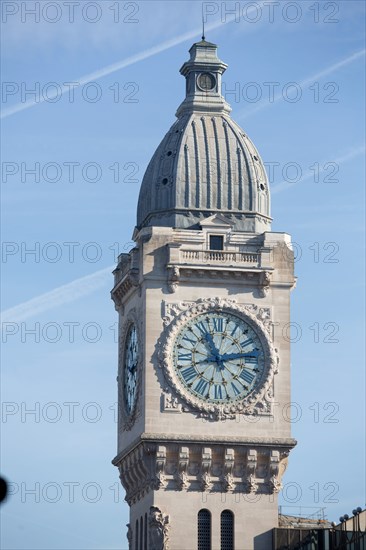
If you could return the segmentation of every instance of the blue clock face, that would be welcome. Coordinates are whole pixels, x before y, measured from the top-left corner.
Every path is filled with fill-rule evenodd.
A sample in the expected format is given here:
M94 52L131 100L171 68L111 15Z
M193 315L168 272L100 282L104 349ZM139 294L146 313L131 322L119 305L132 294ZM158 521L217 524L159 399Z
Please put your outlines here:
M125 342L124 359L124 393L125 405L127 413L130 414L133 410L137 394L137 371L139 352L137 333L135 325L130 325Z
M180 331L175 341L173 354L174 368L181 382L190 393L204 401L219 404L229 403L244 398L259 386L264 377L265 358L262 343L255 329L239 316L226 312L209 312L197 316L186 324Z

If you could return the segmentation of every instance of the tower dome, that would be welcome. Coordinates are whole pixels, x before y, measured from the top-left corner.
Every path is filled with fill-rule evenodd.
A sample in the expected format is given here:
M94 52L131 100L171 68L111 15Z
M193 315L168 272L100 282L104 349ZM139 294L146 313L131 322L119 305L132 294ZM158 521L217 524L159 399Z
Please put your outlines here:
M191 47L189 61L184 63L180 71L186 79L186 97L176 112L177 119L158 146L145 172L140 191L137 214L137 229L147 226L166 226L180 228L195 228L208 216L219 213L232 220L235 230L260 233L270 230L270 200L268 182L264 166L257 150L246 134L229 116L231 109L221 94L221 77L227 66L217 58L217 45L202 40Z

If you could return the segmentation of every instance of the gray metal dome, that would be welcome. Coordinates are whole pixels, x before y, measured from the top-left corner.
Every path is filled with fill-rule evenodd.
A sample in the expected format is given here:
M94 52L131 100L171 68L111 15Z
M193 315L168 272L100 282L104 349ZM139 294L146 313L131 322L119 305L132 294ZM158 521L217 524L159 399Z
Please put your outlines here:
M268 183L264 166L256 148L245 133L229 116L230 108L221 95L221 76L226 67L217 57L215 45L203 41L191 46L191 60L184 64L180 72L187 78L187 95L177 112L178 119L169 130L155 152L146 170L141 187L137 213L137 229L147 226L166 226L182 228L196 227L206 217L218 212L233 221L235 229L259 233L270 230L270 200Z

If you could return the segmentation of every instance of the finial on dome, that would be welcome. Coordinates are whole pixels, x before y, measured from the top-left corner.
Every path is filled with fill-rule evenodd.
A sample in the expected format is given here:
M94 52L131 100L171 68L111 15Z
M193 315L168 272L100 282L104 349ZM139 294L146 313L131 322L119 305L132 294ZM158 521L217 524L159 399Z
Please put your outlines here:
M205 41L205 34L204 21L204 17L202 13L202 40Z

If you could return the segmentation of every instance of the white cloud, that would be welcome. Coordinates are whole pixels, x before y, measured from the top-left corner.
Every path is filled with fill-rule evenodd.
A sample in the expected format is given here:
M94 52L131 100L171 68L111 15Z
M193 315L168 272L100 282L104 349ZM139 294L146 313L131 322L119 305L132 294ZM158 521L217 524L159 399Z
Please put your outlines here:
M342 59L331 65L305 78L296 84L302 89L304 88L309 84L313 83L323 78L328 75L333 73L365 56L366 52L366 48L361 50L357 51L343 59ZM283 99L282 93L278 93L273 97L273 101L260 103L255 107L248 111L243 111L237 115L239 118L246 119L249 117ZM240 116L244 114L246 116Z

